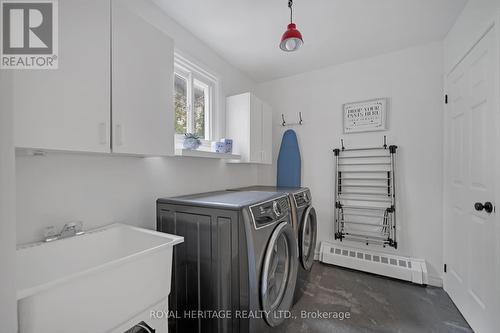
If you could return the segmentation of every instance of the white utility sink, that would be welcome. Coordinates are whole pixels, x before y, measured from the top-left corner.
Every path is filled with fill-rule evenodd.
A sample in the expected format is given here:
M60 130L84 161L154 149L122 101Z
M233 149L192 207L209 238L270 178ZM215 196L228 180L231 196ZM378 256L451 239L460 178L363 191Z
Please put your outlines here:
M167 304L166 300L170 291L173 246L183 242L183 237L166 234L121 224L113 224L102 228L90 231L83 235L45 243L39 243L20 247L17 251L17 295L20 333L69 333L87 333L114 332L125 327L132 318L138 318L149 309L158 304Z

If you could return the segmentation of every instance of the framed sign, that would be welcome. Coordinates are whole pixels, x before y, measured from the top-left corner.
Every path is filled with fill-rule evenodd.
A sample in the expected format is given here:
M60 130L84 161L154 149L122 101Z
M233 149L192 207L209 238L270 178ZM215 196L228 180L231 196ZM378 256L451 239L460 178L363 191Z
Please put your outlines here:
M387 98L379 98L381 99L376 99L352 103L343 104L343 118L344 134L374 131L382 131L387 129L386 123L387 111Z

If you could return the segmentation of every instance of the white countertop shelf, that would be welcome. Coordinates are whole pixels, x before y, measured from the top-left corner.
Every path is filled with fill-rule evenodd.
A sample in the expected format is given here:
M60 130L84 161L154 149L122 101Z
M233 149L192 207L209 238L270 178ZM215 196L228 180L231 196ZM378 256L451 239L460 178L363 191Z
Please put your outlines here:
M237 160L241 159L241 155L222 153L218 153L210 151L200 150L194 150L188 149L176 148L175 151L175 156L192 157L206 158L219 159L233 160Z

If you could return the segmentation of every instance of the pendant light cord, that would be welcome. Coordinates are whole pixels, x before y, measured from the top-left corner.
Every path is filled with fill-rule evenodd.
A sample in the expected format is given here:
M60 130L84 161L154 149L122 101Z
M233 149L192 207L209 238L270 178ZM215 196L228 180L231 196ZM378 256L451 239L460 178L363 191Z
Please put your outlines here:
M290 9L290 23L293 23L293 10L292 8L293 4L293 0L289 0L288 2L288 6Z

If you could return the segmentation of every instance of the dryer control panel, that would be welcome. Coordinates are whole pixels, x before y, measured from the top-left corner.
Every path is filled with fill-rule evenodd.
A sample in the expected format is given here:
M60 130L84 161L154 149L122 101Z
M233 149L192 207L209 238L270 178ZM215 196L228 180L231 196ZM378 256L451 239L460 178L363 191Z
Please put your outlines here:
M286 196L250 207L252 213L256 228L262 227L270 223L280 220L289 215L290 207L288 199Z
M306 206L310 204L312 199L311 196L311 194L309 190L306 190L296 193L293 194L296 205L297 208L300 208Z

